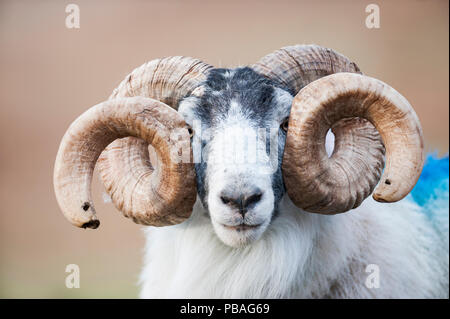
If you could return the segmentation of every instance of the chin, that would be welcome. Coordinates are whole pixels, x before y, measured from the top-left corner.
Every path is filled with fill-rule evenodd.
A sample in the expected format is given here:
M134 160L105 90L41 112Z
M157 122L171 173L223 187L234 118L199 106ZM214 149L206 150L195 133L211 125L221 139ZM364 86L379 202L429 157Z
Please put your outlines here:
M269 220L258 225L254 226L239 225L237 226L228 226L212 220L213 227L216 233L219 238L224 244L234 248L241 248L251 244L256 241L260 238L267 228L269 224Z

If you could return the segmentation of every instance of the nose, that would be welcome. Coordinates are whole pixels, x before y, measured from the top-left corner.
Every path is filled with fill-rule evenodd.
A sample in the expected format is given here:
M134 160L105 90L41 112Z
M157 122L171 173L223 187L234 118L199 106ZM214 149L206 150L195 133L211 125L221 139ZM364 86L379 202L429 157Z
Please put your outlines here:
M261 199L263 194L261 190L257 187L252 187L246 191L238 193L231 191L221 191L220 198L223 204L239 210L239 212L243 217L247 213L248 209L257 204Z

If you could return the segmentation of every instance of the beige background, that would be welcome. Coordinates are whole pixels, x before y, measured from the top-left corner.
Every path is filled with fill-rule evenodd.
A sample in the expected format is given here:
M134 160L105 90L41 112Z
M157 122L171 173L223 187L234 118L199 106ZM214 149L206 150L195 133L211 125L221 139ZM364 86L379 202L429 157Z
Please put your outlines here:
M60 139L70 123L87 108L106 99L115 86L135 67L154 58L172 55L186 55L200 58L216 66L229 67L251 63L267 53L286 45L301 43L315 43L335 49L353 59L365 73L389 83L409 99L422 121L428 149L447 153L449 140L448 49L448 2L444 0L416 1L266 1L97 1L16 1L0 1L0 235L0 297L137 297L136 285L144 242L140 226L134 224L101 200L101 189L97 181L94 188L97 208L103 225L96 231L73 228L59 212L54 196L52 182L53 163ZM81 289L65 289L65 266L72 262L81 267ZM65 7L69 2L78 4L81 11L81 29L65 28ZM365 6L372 2L380 4L381 29L365 28Z

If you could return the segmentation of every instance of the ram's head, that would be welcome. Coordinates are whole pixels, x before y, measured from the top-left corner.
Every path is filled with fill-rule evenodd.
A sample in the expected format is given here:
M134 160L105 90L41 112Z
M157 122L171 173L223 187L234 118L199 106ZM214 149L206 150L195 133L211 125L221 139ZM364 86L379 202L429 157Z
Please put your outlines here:
M134 70L119 86L108 100L93 107L80 116L69 128L62 140L55 164L54 183L58 202L65 216L77 227L97 228L99 224L90 195L91 178L97 159L103 182L116 207L139 224L161 226L180 223L190 216L197 196L210 217L216 233L227 245L240 246L260 237L276 214L278 204L286 192L295 205L307 212L326 214L344 213L358 206L372 193L375 200L382 202L395 202L407 195L416 183L423 165L423 138L419 120L407 100L387 84L362 74L354 63L332 50L313 45L284 47L249 67L233 69L216 69L196 59L185 57L172 57L151 61ZM332 154L327 153L325 142L329 129L334 133L335 142ZM157 156L150 161L149 144Z

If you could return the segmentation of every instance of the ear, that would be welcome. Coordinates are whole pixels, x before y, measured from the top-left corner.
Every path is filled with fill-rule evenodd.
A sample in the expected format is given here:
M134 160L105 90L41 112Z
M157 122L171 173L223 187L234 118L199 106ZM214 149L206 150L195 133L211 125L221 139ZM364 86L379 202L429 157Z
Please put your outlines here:
M277 107L273 108L274 112L274 116L273 118L279 123L281 123L285 118L289 116L292 103L294 97L289 93L286 90L276 87L274 91L274 96L276 103Z
M196 119L195 110L200 99L196 96L188 96L190 97L185 98L181 101L179 105L178 112L183 118L188 125L193 126L194 120Z

